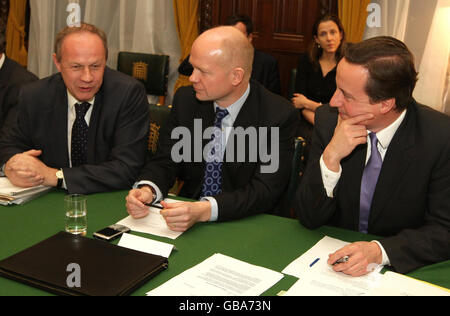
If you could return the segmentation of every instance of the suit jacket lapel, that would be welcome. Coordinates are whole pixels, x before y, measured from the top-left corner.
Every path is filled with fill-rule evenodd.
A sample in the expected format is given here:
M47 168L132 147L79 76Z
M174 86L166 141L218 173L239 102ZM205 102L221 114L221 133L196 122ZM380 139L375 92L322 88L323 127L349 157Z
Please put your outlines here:
M256 89L258 89L257 85L251 84L250 93L240 110L238 115L234 123L233 128L239 127L245 130L250 127L259 128L256 124L259 120L258 106L260 103ZM227 152L225 150L224 157L224 161L227 163L224 163L222 174L223 180L223 186L226 187L231 183L233 183L232 178L235 177L238 170L242 165L248 165L250 151L247 143L245 154L245 162L238 162L237 157L237 145L235 141L233 151L234 153L232 162L227 162L226 159ZM259 144L250 144L250 146L259 146Z
M62 166L69 166L68 141L67 142L68 118L68 104L67 89L65 85L61 76L59 74L59 78L56 79L56 95L54 107L53 124L55 124L55 129L50 132L57 131L64 131L61 133L57 133L55 136L55 141L56 143L54 147L57 153L51 155L48 157L56 157L57 161L57 165Z
M349 229L358 230L359 224L360 196L361 184L367 152L367 145L361 145L356 147L352 154L343 160L341 164L343 169L341 178L337 187L338 192L335 192L335 196L340 196L341 204L345 212L352 212L351 217L351 222L346 223Z
M99 126L99 122L100 114L102 110L104 95L103 89L102 87L96 95L94 103L91 116L89 123L88 135L88 139L87 160L88 164L96 164L96 159L95 150L96 146L97 128Z
M374 195L369 222L369 224L378 218L388 202L396 191L411 163L415 158L415 147L414 149L415 139L414 132L416 120L416 115L414 107L409 107L404 121L399 128L393 138L390 144L384 160Z

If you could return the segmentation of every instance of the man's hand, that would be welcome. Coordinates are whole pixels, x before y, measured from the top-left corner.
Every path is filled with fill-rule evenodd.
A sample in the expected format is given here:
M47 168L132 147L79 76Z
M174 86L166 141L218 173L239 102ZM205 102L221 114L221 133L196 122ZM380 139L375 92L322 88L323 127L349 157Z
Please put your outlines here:
M145 203L150 203L153 199L153 194L150 188L145 186L139 189L135 189L131 190L126 198L126 205L127 211L133 218L138 219L148 216L149 212L149 206L146 206Z
M168 226L172 231L176 231L183 232L187 230L191 227L198 222L205 222L209 220L211 216L211 205L209 201L202 201L198 202L188 202L172 203L160 202L164 208L161 212L161 214L165 219Z
M382 264L382 253L379 245L375 242L357 242L352 244L351 244L344 247L334 253L329 255L328 264L332 265L341 258L347 256L349 257L348 262L336 264L332 269L337 272L342 272L355 277L364 275L372 272L372 264Z
M361 124L363 122L368 121L374 118L373 114L363 114L344 120L338 117L338 122L332 139L324 151L323 156L324 161L329 170L337 173L340 169L340 164L341 160L350 155L357 146L361 144L365 144L367 141L367 131L366 126Z
M57 182L56 175L57 170L46 166L38 157L42 154L42 150L31 150L14 156L5 164L5 174L14 186L15 185L21 187L30 187L39 185L52 186L56 186Z

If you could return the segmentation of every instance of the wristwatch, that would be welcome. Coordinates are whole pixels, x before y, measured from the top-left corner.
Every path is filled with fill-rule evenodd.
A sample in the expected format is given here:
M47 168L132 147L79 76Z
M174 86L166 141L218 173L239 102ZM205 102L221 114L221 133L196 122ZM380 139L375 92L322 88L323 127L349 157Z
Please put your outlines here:
M152 186L147 184L142 184L144 185L139 185L138 188L141 188L145 186L149 188L150 188L151 191L153 196L152 201L149 203L152 204L156 201L157 197L157 195L156 191Z
M57 182L57 186L55 187L59 188L62 188L64 177L62 169L60 169L56 172Z

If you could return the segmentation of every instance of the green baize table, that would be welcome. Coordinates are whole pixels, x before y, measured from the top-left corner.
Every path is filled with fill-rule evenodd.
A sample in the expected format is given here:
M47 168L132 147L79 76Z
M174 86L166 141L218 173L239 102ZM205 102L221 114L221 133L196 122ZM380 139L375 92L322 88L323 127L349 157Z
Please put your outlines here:
M198 223L175 240L151 235L132 232L136 235L172 244L176 247L169 258L169 268L156 276L134 292L133 295L141 296L177 275L210 257L217 252L249 263L265 267L280 272L289 264L313 246L326 235L335 238L350 242L361 241L371 241L377 237L332 227L325 227L315 230L309 230L301 226L297 220L264 214L224 223ZM65 219L64 208L64 191L56 190L20 206L0 207L0 261L64 230ZM110 193L88 195L88 238L92 238L94 232L115 223L128 216L125 206L125 198L129 191L121 191ZM419 269L407 275L450 289L450 260ZM40 296L50 294L39 289L0 277L0 295ZM287 275L262 295L273 296L284 290L288 290L298 279L292 276ZM133 267L122 267L127 270Z

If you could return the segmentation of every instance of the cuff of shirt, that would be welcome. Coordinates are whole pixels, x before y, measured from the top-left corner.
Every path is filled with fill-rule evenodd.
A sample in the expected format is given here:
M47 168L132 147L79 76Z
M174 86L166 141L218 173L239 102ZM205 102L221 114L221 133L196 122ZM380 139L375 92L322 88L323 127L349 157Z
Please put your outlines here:
M342 169L340 165L339 169L340 168L338 173L332 171L328 169L323 159L323 154L320 159L320 165L322 178L324 186L325 189L329 198L333 198L334 196L333 192L337 184L338 183L342 173Z
M382 261L381 265L386 266L390 266L390 261L384 248L381 244L381 243L375 240L371 241L374 242L378 244L382 252Z
M133 189L137 189L139 186L146 185L150 186L154 189L156 193L156 197L155 202L158 202L163 200L163 195L161 191L157 185L150 181L142 180L144 181L139 181L134 184Z
M63 176L63 180L61 188L65 189L66 191L67 189L67 185L65 180L64 173L63 169L61 169L62 174Z
M216 200L212 197L204 197L200 200L203 201L209 201L211 205L211 216L209 222L214 222L218 220L218 205Z

